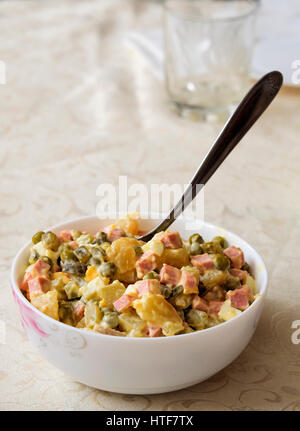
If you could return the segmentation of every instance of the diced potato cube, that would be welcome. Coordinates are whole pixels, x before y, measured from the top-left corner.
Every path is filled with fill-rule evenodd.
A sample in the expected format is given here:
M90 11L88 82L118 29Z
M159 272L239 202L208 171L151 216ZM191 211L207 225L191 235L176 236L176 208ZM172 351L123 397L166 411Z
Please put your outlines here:
M102 299L100 292L101 287L105 285L103 281L100 277L98 277L89 282L87 285L81 287L79 292L87 301L92 300L98 300L98 301Z
M125 290L126 295L132 296L137 298L138 296L138 292L137 285L135 284L131 284L127 286L126 291Z
M59 257L59 252L56 252L43 246L42 242L39 242L32 247L33 250L37 251L38 255L41 256L45 256L52 260L54 262L56 262L58 257Z
M58 279L62 280L63 283L66 284L70 281L71 278L70 277L67 273L61 272L54 272L52 275L51 279L53 280L57 280Z
M128 284L129 283L133 283L136 281L137 277L136 270L134 269L129 271L128 271L124 273L120 274L119 271L117 271L116 278L120 280L120 281Z
M140 337L145 335L144 331L146 327L146 322L145 322L139 317L135 311L130 311L122 313L119 316L119 325L121 329L131 336Z
M200 280L204 285L207 289L210 289L217 285L221 285L225 283L229 274L225 271L218 270L214 269L211 269L213 270L208 270L202 275L200 275Z
M249 286L251 289L254 296L256 293L256 284L254 278L249 274L247 274L245 284Z
M125 287L120 281L116 280L111 283L111 284L107 285L103 285L99 288L99 292L101 297L105 302L107 307L112 307L114 302L118 300L125 292Z
M187 252L185 248L181 248L175 249L165 248L162 254L159 258L159 267L160 267L165 263L169 265L174 266L180 269L183 266L187 266L189 263L189 257Z
M217 316L225 321L229 320L238 315L241 314L242 311L239 310L231 306L230 300L226 300L223 304Z
M51 290L44 294L41 294L38 296L33 297L31 301L32 305L34 306L43 313L56 320L59 320L58 309L58 303L57 292L53 290Z
M151 251L158 256L162 256L163 253L165 248L163 242L158 238L160 238L162 233L158 234L156 234L153 238L153 239L146 243L142 248L144 252L149 251Z
M112 243L110 248L107 249L107 254L109 261L112 261L116 265L119 274L123 274L135 269L135 265L137 258L136 253L134 247L136 245L140 245L140 242L134 238L123 237L116 240Z
M129 214L128 214L124 217L120 218L116 223L117 226L122 229L127 233L134 235L138 235L139 229L138 221L137 219L139 215L138 213L131 213Z
M90 301L86 304L84 314L85 321L85 325L89 327L93 327L95 323L100 323L102 318L102 313L99 307L96 302Z
M164 335L174 335L179 332L184 328L182 320L178 314L175 309L170 303L166 301L162 295L156 294L146 294L142 296L142 298L134 301L133 306L141 319L148 323L152 325L161 327Z

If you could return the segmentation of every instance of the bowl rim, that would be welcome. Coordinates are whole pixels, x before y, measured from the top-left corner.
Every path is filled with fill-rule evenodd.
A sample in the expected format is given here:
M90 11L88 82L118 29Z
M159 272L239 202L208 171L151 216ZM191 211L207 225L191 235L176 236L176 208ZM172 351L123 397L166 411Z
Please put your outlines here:
M226 326L234 325L239 319L243 318L256 307L263 302L267 292L268 284L268 275L265 263L258 252L246 241L238 235L226 229L205 221L201 221L202 225L211 228L220 230L226 234L233 236L248 247L255 258L260 260L260 269L263 273L263 282L260 288L260 294L248 308L233 318L212 327L190 333L164 337L130 337L114 335L104 334L91 330L86 330L81 328L77 328L54 319L43 313L31 304L29 300L24 296L19 286L16 275L16 268L20 258L25 251L31 244L31 240L28 241L20 248L12 262L10 282L12 290L26 307L28 307L39 316L50 324L56 324L68 330L75 330L82 334L103 338L104 337L112 340L126 342L139 342L166 343L166 339L171 342L175 340L189 337L202 336L212 331L216 331L220 328ZM95 215L88 215L67 220L48 227L46 230L53 230L58 229L64 225L71 223L98 218L101 222L101 219ZM164 215L156 213L151 213L152 218L160 218ZM194 222L196 221L187 217L180 218L188 222ZM145 218L141 215L140 220L149 220L149 217ZM111 219L108 215L106 218Z

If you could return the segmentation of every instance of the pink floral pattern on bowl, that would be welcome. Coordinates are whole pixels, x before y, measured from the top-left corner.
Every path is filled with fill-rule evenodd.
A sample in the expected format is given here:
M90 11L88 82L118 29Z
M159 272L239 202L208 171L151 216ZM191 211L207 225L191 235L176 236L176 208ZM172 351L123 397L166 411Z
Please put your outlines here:
M33 310L19 299L12 286L11 287L13 295L15 301L19 307L21 319L21 323L24 330L26 331L26 328L32 329L39 335L43 337L48 337L48 334L43 330L39 327L35 319L35 314Z

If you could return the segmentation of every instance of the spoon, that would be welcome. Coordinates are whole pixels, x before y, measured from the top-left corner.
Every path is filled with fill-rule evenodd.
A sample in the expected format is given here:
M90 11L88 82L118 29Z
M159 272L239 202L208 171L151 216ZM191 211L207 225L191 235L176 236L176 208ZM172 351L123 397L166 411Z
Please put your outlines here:
M281 88L283 81L283 75L278 71L272 71L261 78L250 90L238 106L227 122L193 177L190 183L185 190L181 198L174 207L166 218L162 222L149 232L139 237L138 240L148 241L157 233L167 229L193 200L197 194L206 183L229 154L271 103Z

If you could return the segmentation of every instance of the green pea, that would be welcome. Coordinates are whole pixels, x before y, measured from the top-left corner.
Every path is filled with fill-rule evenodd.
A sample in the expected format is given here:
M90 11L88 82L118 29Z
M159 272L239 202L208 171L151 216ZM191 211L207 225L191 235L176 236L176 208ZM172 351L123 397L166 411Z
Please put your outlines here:
M67 260L63 262L62 267L63 272L65 272L76 275L81 276L83 276L85 273L85 267L83 263L81 262L76 262L72 260Z
M161 289L161 294L165 297L163 298L167 299L171 296L172 292L172 288L169 286L162 286Z
M97 258L91 257L87 263L89 264L87 265L94 266L96 267L101 265L102 261Z
M29 257L29 263L30 265L33 264L38 260L39 256L38 252L36 250L32 250L32 251Z
M204 329L208 324L208 314L203 311L198 310L194 309L190 309L186 314L186 320L189 325L194 328L198 330Z
M181 285L179 285L175 287L172 290L172 297L176 296L177 295L181 295L179 294L183 293L183 286Z
M160 278L159 274L154 271L149 271L151 272L146 273L144 277L142 278L145 279L155 279L159 280Z
M47 232L42 234L42 243L44 247L52 250L57 251L59 246L59 242L57 236L52 232Z
M210 242L203 243L201 246L203 250L204 253L213 254L222 254L223 252L222 248L219 242L217 241L208 241Z
M203 253L203 250L201 244L197 242L193 242L192 244L191 242L190 249L190 254L193 255L198 255Z
M227 290L233 290L238 287L240 286L240 279L231 275L229 275L226 281L226 282L223 287Z
M62 261L71 260L77 261L77 258L74 252L71 247L66 244L64 244L64 245L60 250L60 257Z
M223 254L218 254L214 255L214 261L215 265L218 270L222 270L223 271L229 268L230 266L230 262L228 258Z
M137 257L140 257L143 253L143 251L141 247L137 245L134 245L134 249Z
M100 269L99 269L101 274L103 277L107 277L112 278L115 274L117 269L114 263L112 262L105 262L101 264Z
M215 236L217 237L214 237L212 241L220 242L219 243L223 249L225 246L226 241L224 237L220 236Z
M242 265L241 269L247 271L249 274L250 272L250 267L248 263L246 261L243 266Z
M90 259L91 255L89 251L86 247L82 246L81 246L74 250L75 257L76 256L79 261L85 263Z
M40 256L39 259L43 260L43 261L52 267L52 263L53 264L51 259L49 257L45 256Z
M116 328L119 324L118 314L116 312L110 311L112 312L105 313L103 317L101 322L102 326L110 328Z
M35 244L39 243L41 241L42 237L42 235L45 233L42 231L40 231L36 233L32 236L32 243Z
M59 303L59 317L60 321L70 320L73 324L73 307L71 302L61 300Z
M177 295L172 297L170 300L170 301L174 307L178 310L182 310L186 309L191 305L192 301L192 295L187 295L183 293L181 293Z
M103 244L103 241L101 240L96 238L96 239L93 240L92 244L95 245L99 245Z
M101 247L92 247L90 251L93 257L99 259L99 260L103 260L106 254L105 250Z
M201 235L197 233L196 233L192 235L191 235L189 239L190 244L195 243L195 242L200 244L204 242L204 241Z
M100 245L102 243L107 241L107 234L104 232L98 232L96 236L96 240L99 241L96 243Z

